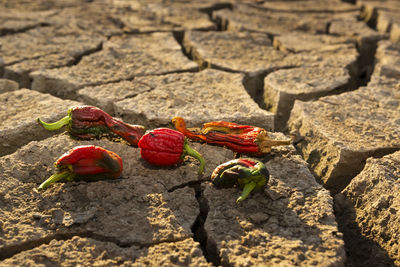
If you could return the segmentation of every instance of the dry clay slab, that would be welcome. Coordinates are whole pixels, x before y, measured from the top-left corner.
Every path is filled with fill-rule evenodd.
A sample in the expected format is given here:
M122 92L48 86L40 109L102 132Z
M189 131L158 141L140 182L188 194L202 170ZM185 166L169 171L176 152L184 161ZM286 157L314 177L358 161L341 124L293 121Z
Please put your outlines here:
M327 36L327 35L314 36L310 34L298 33L291 33L274 38L274 43L269 39L267 35L259 33L237 32L213 32L191 31L184 35L184 44L185 48L192 56L194 60L198 62L200 66L209 67L241 72L245 72L250 74L257 73L268 73L277 69L301 66L335 66L345 68L356 63L358 54L354 43L348 38Z
M31 71L61 67L71 64L79 59L83 55L99 49L106 38L98 34L90 33L75 29L75 30L65 27L52 27L48 26L35 28L24 32L0 37L1 46L0 51L6 65L4 72L4 77L18 81L21 87L29 87L31 82L29 75Z
M0 94L5 92L18 90L19 88L19 86L17 82L11 80L5 79L1 79L0 77Z
M0 94L0 156L14 152L18 148L33 140L40 140L48 137L55 133L44 130L35 120L39 117L46 121L54 121L66 115L66 111L72 106L80 105L80 103L69 100L63 100L48 94L44 94L33 90L23 89L10 91Z
M357 229L364 238L373 241L383 248L387 256L384 263L388 266L393 263L399 266L400 262L400 249L398 243L400 236L399 226L400 221L398 216L400 204L398 196L400 189L399 181L400 173L400 151L377 159L371 158L367 159L367 163L361 173L357 175L343 191L335 196L335 209L338 215L338 219L342 225L346 225L346 229L353 229L344 233L351 237ZM360 245L349 239L349 245L353 251L357 252ZM358 255L361 259L365 259L365 255ZM371 252L371 256L374 256Z
M0 14L0 35L3 35L22 31L37 27L43 26L47 25L44 18L50 15L55 13L55 11L45 11L29 12L11 8L2 7Z
M253 193L240 205L236 205L233 195L240 196L240 190L236 188L228 189L218 189L208 183L203 185L203 194L208 204L208 213L204 227L207 237L206 247L208 251L215 251L217 262L224 266L295 266L314 266L339 266L344 264L345 258L344 243L342 239L342 234L338 232L336 221L332 209L333 202L327 190L317 183L309 171L306 163L296 154L293 147L281 147L275 149L266 165L270 173L270 179L267 185L263 190Z
M15 10L22 9L32 11L37 11L53 9L55 10L82 5L85 1L79 0L66 0L59 2L61 1L53 0L40 0L32 2L28 1L18 1L18 2L11 0L5 0L1 3L6 7L12 9L17 9Z
M400 94L398 88L392 83L385 86L370 86L361 88L355 91L335 96L325 97L313 102L296 101L292 110L289 122L289 128L296 134L304 139L298 145L305 159L313 170L321 179L324 184L335 192L340 192L363 167L365 160L371 156L378 156L400 148Z
M195 61L202 67L209 67L250 73L266 71L276 68L286 66L284 61L285 53L277 51L273 48L271 41L266 34L242 32L213 32L191 31L186 33L183 40L185 49L190 53Z
M3 261L4 265L16 266L25 265L39 265L37 264L50 265L75 266L79 265L86 266L90 265L105 266L154 266L158 265L163 266L170 266L174 265L185 266L196 266L203 267L212 266L203 256L201 249L198 243L189 238L179 241L161 243L146 247L134 245L127 247L123 247L119 244L106 240L99 240L94 237L89 238L76 236L69 238L67 237L63 240L53 240L40 246L21 252Z
M303 67L276 71L266 76L264 80L264 101L269 110L275 114L275 127L281 130L285 128L292 108L296 99L307 101L323 96L330 93L342 91L349 87L351 77L346 69L338 67L330 67L325 67L320 68L310 67Z
M149 3L145 2L141 3L128 1L126 2L120 1L120 3L113 3L120 9L118 14L113 14L117 19L123 23L124 27L124 31L131 32L177 31L196 29L201 30L216 30L216 24L210 20L209 15L203 10L211 9L215 1L207 3L203 1L199 4L195 2L182 3L176 2L164 3L166 2L158 2Z
M284 10L271 10L253 5L237 4L233 10L229 9L225 9L214 11L212 15L215 20L219 21L223 27L230 31L241 31L260 32L272 35L279 35L292 32L307 32L313 34L319 33L320 34L326 33L327 27L332 20L342 17L357 16L359 12L356 7L340 2L334 4L336 8L344 7L345 12L334 12L334 9L327 10L326 2L314 1L299 2L285 1L286 2L278 1L283 5L287 6L288 11ZM295 12L296 8L299 8L302 3L306 3L312 9L305 10L301 12ZM274 5L276 1L263 3L266 5ZM316 7L319 11L315 12Z
M376 55L377 61L373 75L383 76L387 78L396 79L400 79L400 43L392 43L388 41L379 41Z
M400 5L398 1L389 0L384 2L373 0L361 0L356 3L361 7L361 18L366 22L372 23L376 24L376 29L381 33L388 33L392 42L398 42L400 39L400 20L398 16L398 12L400 11Z
M305 33L293 32L274 37L273 45L276 49L290 53L285 59L286 65L291 66L320 67L339 67L357 73L357 62L359 54L357 51L356 44L352 38L344 36L333 36L324 34L316 35Z
M132 36L115 36L103 44L103 50L84 57L77 65L55 69L35 71L31 75L33 79L32 89L48 92L54 95L73 97L78 89L90 85L96 85L123 80L132 79L137 76L163 74L173 72L195 70L197 65L184 56L179 45L175 40L172 33L154 33Z
M136 121L150 128L164 126L166 125L171 126L171 119L175 116L182 116L192 127L201 127L201 124L205 122L222 120L235 122L242 124L259 126L270 130L274 130L273 121L273 114L262 109L253 101L246 91L242 83L243 75L239 74L233 74L215 70L205 70L198 73L170 74L169 75L141 77L135 80L131 83L137 84L136 88L140 90L146 90L146 86L152 89L132 97L127 97L119 102L118 96L109 97L108 100L113 103L115 113L122 117L126 121L132 122ZM101 102L97 94L100 96L105 93L97 88L79 90L79 94L92 95ZM132 92L132 89L126 89Z
M261 3L261 7L271 10L275 11L298 12L322 12L320 13L327 12L331 13L340 12L346 12L359 11L358 7L351 4L342 2L343 1L336 0L325 2L315 1L311 0L307 0L298 2L286 1L279 1Z

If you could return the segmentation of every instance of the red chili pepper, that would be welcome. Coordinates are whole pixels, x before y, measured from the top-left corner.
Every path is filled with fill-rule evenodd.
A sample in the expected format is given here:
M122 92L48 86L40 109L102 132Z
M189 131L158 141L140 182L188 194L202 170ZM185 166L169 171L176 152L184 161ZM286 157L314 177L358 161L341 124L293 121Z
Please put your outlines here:
M154 165L167 166L173 165L182 162L184 157L187 155L194 157L200 161L199 174L202 174L204 170L205 162L200 153L190 147L184 135L178 131L166 128L160 128L151 131L144 135L143 135L138 144L142 158Z
M99 108L91 106L81 106L79 107L75 107L68 110L68 115L55 123L46 123L38 118L38 122L47 130L56 130L66 126L67 130L72 136L84 139L88 139L112 132L121 137L133 145L137 145L140 138L144 133L145 129L143 126L127 124L111 116Z
M37 189L45 189L50 185L62 179L67 181L80 180L90 181L89 180L111 179L120 177L123 167L121 158L116 153L97 146L90 145L88 146L79 146L72 149L60 157L55 163L55 167L57 168L57 172L40 185Z
M180 117L174 117L172 121L176 129L181 132L187 137L196 141L203 141L210 144L224 146L238 153L257 155L262 155L270 152L272 146L287 145L291 144L291 140L273 140L269 138L265 129L253 126L241 125L235 123L222 121L209 122L204 124L202 129L187 129L184 119Z

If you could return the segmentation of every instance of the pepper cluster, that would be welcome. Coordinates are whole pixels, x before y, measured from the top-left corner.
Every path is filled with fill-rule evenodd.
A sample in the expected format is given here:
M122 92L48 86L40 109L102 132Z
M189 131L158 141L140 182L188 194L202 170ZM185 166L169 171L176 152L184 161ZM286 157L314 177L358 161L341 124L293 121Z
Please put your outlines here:
M201 129L188 129L183 118L175 117L171 120L177 130L162 128L155 129L145 133L145 127L138 125L131 125L113 117L97 107L89 106L70 108L67 116L54 123L46 123L38 119L39 124L49 130L56 130L65 126L70 135L77 138L90 139L106 134L119 136L131 144L139 147L142 158L151 164L161 166L169 166L182 163L186 155L194 157L200 162L198 174L204 174L205 162L201 154L189 146L188 139L205 142L209 144L223 146L237 153L259 156L270 152L272 146L289 145L292 140L273 140L269 138L265 129L253 126L236 124L231 122L217 121L205 123ZM58 159L55 163L57 172L40 185L38 189L44 189L53 183L62 180L68 181L85 180L114 179L120 177L123 169L121 157L115 153L100 147L92 146L80 146L72 149ZM238 203L246 199L251 192L265 186L269 178L269 173L263 162L249 158L240 158L223 163L215 169L211 176L212 183L216 186L225 188L230 187L238 187L243 189L242 195L235 201Z

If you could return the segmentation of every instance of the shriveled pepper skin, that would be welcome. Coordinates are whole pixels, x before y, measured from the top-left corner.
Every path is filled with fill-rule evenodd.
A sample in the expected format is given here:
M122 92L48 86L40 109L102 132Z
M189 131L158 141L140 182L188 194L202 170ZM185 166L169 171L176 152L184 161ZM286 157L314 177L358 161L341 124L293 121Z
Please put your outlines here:
M171 129L165 128L160 128L151 131L147 134L143 136L140 140L138 144L142 158L154 165L167 166L176 164L182 161L183 148L185 140L185 136L181 133L177 131Z
M90 145L88 146L79 146L72 149L68 152L63 155L56 161L55 166L60 169L65 168L65 166L72 166L73 172L79 175L95 175L101 173L106 173L111 178L117 178L121 175L122 171L122 159L115 152L109 151L97 146Z
M122 159L116 153L97 146L90 145L88 146L79 146L72 149L60 157L54 164L58 171L40 185L38 189L44 189L53 183L60 180L73 181L83 180L88 181L92 181L104 179L114 179L120 177L123 169Z
M138 143L141 137L144 135L145 131L145 127L138 125L132 125L125 123L122 122L116 119L114 119L109 122L107 122L107 127L115 134L121 137L129 143L133 145L137 146Z
M183 118L179 117L174 117L172 121L176 129L181 132L187 137L196 141L203 141L207 143L226 147L237 153L254 155L256 156L260 156L271 151L272 146L285 145L289 145L292 140L273 140L269 138L265 129L258 127L246 125L242 125L230 122L220 121L210 122L203 124L203 129L190 129L186 128L186 124Z
M46 123L38 119L38 121L45 129L52 130L59 129L65 125L67 130L72 136L84 139L89 139L101 136L103 134L113 133L121 137L133 145L137 145L138 141L145 132L145 127L138 125L132 125L123 122L113 117L99 108L92 106L82 106L78 107L75 107L68 110L68 115L57 122L53 123Z
M262 188L268 182L269 178L269 173L267 169L263 163L257 160L252 159L248 158L242 158L238 159L232 160L218 166L213 172L211 176L212 183L216 186L224 188L228 188L232 187L237 186L243 189L242 195L238 198L236 202L238 203L246 199L252 190L256 190Z
M141 149L140 152L143 159L154 165L165 166L170 166L182 162L186 154L194 157L200 161L199 174L203 173L205 162L202 156L188 145L187 141L184 135L178 131L166 128L158 128L147 133L139 140L138 147Z

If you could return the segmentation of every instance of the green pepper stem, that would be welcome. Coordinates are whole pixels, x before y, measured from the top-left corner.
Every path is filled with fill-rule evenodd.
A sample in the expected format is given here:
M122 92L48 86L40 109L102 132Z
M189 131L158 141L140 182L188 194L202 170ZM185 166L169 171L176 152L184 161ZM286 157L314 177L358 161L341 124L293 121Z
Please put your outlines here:
M70 170L65 170L65 171L57 173L56 173L51 176L38 187L38 190L41 190L46 188L52 184L64 178L68 179L73 178L74 174L69 171Z
M256 187L256 183L252 181L252 182L249 183L245 185L241 196L236 200L236 203L239 203L247 198L251 191Z
M71 117L69 115L56 122L52 123L48 123L44 122L39 118L37 119L38 123L42 125L45 129L50 130L57 130L66 125L71 121Z
M195 150L191 148L188 144L188 142L186 138L185 139L183 150L183 153L191 156L199 160L200 164L199 170L198 173L199 175L203 174L205 166L205 161L201 154Z

